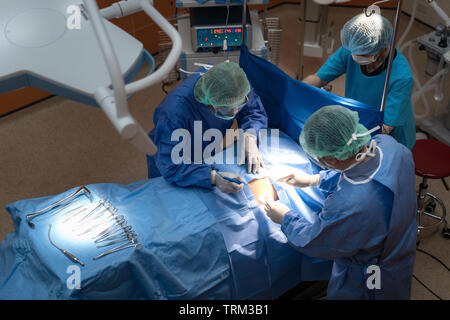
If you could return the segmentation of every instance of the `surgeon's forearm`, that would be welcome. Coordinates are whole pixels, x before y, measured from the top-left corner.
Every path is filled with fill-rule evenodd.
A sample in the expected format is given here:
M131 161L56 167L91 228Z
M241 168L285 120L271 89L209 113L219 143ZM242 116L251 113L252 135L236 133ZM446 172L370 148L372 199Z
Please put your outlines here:
M327 83L318 77L317 73L308 76L302 80L304 82L308 84L319 88L325 86Z
M173 165L159 168L161 174L167 182L172 183L178 186L183 187L187 187L196 186L205 188L212 189L213 187L211 183L211 174L212 166L205 164L180 164L178 165Z

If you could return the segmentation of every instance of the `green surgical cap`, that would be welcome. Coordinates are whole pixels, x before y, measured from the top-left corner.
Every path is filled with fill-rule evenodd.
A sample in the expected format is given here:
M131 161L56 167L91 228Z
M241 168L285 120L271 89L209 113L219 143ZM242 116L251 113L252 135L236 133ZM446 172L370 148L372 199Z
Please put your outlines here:
M213 67L198 80L194 88L194 97L200 102L207 105L211 105L216 108L232 108L240 105L245 102L245 98L250 91L250 85L245 73L239 65L233 62L222 62Z
M355 55L360 55L377 54L382 50L390 46L393 35L393 28L390 22L379 14L373 14L369 17L366 17L365 12L354 17L346 23L341 31L341 40L343 47L350 51Z
M371 138L370 134L356 139L347 145L354 133L359 134L365 133L369 130L359 123L359 117L358 113L341 106L327 106L320 109L311 115L306 122L302 130L300 137L300 143L303 149L308 155L319 158L329 156L333 157L339 160L345 160L355 155L360 152L361 148L369 142Z

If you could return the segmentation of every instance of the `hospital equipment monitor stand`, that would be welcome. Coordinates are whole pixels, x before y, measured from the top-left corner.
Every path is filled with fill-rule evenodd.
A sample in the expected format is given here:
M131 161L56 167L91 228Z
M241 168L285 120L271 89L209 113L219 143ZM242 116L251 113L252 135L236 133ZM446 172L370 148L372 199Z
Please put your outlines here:
M250 52L254 55L267 59L267 50L263 34L263 29L260 22L258 11L254 10L250 11L235 3L222 3L216 4L210 1L202 5L197 1L194 5L187 1L179 4L190 9L188 14L177 16L177 21L178 31L182 39L182 51L180 59L180 69L190 72L196 72L199 68L197 64L216 64L228 60L239 64L240 50L243 36ZM224 47L224 40L227 39L227 48ZM185 73L180 74L183 79L187 77Z

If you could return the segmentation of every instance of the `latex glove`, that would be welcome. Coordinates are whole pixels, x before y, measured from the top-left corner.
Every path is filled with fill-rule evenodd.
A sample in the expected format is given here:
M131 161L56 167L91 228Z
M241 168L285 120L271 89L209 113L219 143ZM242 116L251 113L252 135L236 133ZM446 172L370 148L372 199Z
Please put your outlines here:
M275 201L268 199L265 204L264 208L268 217L274 222L278 224L281 224L283 219L287 212L289 212L291 209L279 201Z
M279 182L283 182L289 185L299 188L313 187L317 187L320 183L320 174L311 175L303 173L297 172L292 172L292 173L288 175L277 180Z
M244 157L241 157L238 165L243 165L247 159L247 172L252 174L258 173L261 167L264 167L264 163L262 158L259 152L257 144L257 137L251 133L245 132L243 135L245 149L243 153Z
M237 192L242 190L244 186L244 183L238 184L234 182L225 179L219 175L223 175L225 177L237 180L243 182L242 178L238 175L234 173L228 172L220 172L220 174L218 174L215 170L211 170L211 183L212 185L216 185L222 192L227 193L232 193Z
M390 135L395 128L396 127L390 126L383 124L382 127L382 134L385 134Z

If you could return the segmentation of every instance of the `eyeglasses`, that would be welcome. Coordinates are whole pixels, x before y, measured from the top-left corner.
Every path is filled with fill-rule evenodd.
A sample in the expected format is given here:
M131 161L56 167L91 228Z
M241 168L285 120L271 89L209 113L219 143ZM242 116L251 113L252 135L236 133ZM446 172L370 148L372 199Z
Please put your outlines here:
M319 158L318 157L314 157L308 156L310 160L318 166L323 169L328 169L327 165Z
M225 107L214 108L214 113L219 116L226 117L234 117L240 110L246 106L249 101L248 96L245 97L245 102L242 104L238 106L233 108Z

